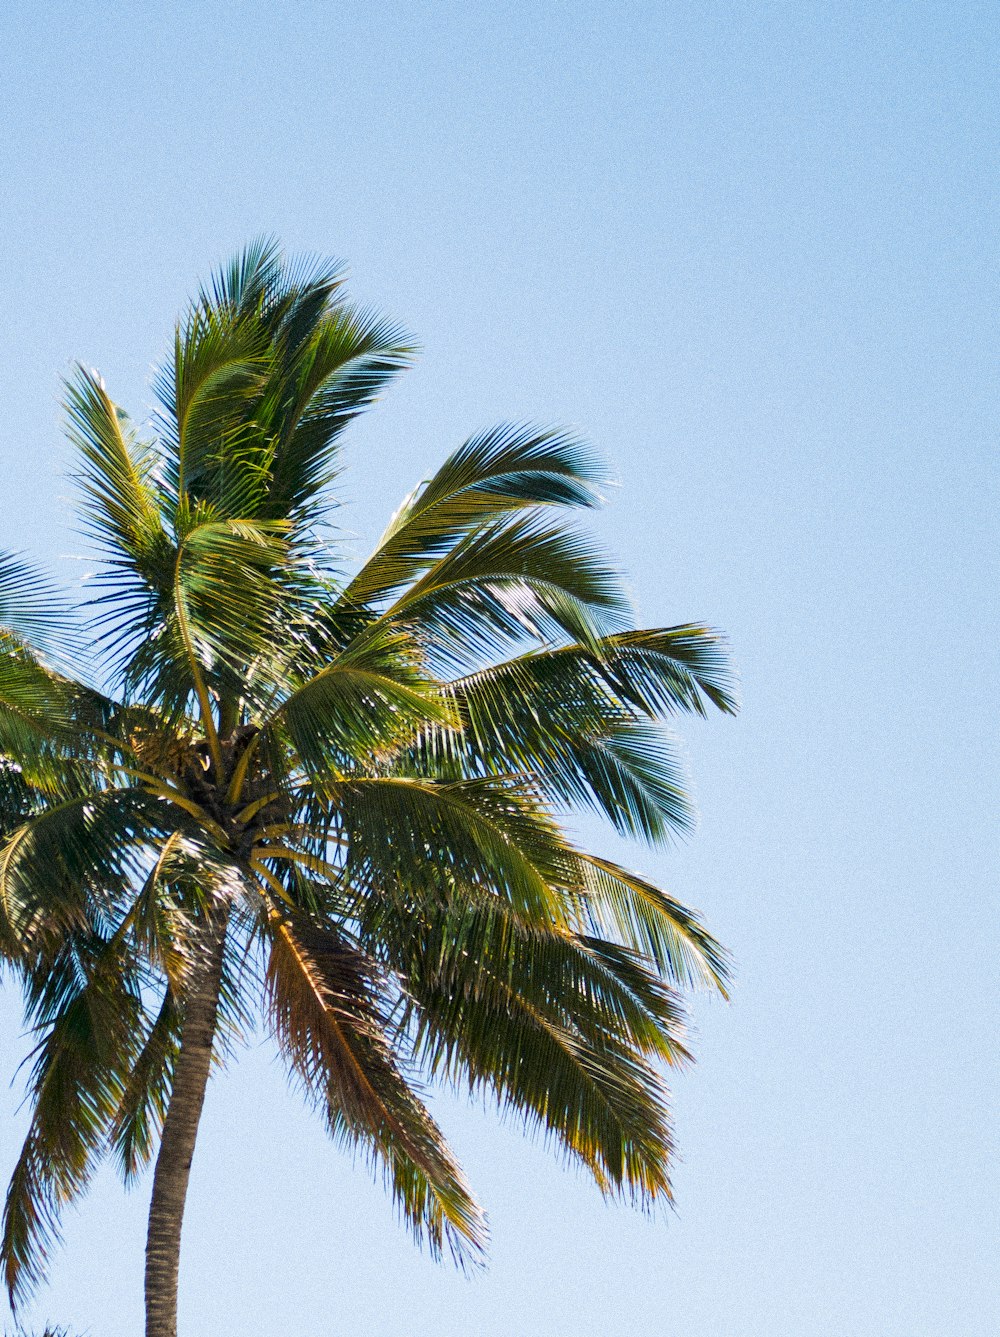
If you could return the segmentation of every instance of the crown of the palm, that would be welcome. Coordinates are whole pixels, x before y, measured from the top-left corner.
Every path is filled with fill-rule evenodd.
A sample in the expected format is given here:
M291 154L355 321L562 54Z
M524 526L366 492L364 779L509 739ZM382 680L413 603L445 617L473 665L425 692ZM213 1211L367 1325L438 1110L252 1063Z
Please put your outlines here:
M544 1130L591 1170L601 1187L649 1201L668 1193L669 1127L660 1065L685 1057L679 986L726 983L726 956L694 916L645 879L573 846L558 818L572 806L603 813L620 833L659 842L691 823L683 775L660 722L667 714L735 709L727 662L717 634L695 625L636 631L618 576L564 514L596 503L603 472L588 449L569 434L508 425L470 439L402 504L369 560L350 578L339 575L324 526L340 435L410 358L400 330L346 302L337 269L289 266L272 245L250 248L194 302L156 384L160 408L151 440L134 429L94 375L81 369L67 390L70 430L79 450L85 524L106 561L90 611L103 692L56 669L66 628L28 568L10 559L0 569L0 795L6 839L0 858L0 945L20 970L40 1037L30 1078L35 1114L8 1198L3 1251L13 1294L37 1280L60 1202L79 1190L108 1147L130 1175L149 1159L169 1092L186 987L208 924L227 924L223 1014L234 1029L259 1000L292 1070L337 1134L378 1158L406 1218L434 1249L478 1250L483 1219L413 1080L414 1071L482 1088Z

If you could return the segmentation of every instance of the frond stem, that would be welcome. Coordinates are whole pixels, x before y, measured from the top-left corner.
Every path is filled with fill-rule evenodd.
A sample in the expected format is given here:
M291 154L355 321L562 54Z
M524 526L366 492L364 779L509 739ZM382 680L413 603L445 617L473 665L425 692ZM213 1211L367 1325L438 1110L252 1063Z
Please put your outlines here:
M181 572L186 536L179 545L175 564L173 594L178 623L188 660L209 748L217 777L221 780L223 772L221 747L209 696L194 649L184 596L181 586Z

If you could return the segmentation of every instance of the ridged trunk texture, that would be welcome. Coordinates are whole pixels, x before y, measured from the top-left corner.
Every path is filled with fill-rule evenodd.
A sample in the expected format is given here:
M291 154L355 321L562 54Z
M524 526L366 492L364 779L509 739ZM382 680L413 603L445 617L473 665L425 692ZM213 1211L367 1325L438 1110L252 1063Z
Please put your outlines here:
M198 970L185 1003L180 1046L155 1169L147 1232L145 1275L146 1337L177 1337L177 1294L182 1224L191 1166L211 1065L212 1049L216 1029L224 945L224 931L211 946L202 968Z

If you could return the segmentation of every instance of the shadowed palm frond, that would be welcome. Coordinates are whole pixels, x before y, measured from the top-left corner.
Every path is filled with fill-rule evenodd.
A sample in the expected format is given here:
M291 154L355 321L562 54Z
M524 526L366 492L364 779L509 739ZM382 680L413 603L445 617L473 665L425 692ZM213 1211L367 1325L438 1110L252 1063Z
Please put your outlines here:
M12 831L0 850L0 937L4 950L19 958L32 951L36 943L87 925L94 901L108 911L126 894L139 875L144 855L163 835L165 814L162 806L140 789L131 788L83 794L46 807Z
M12 1303L22 1300L43 1276L50 1247L58 1238L58 1219L62 1206L83 1192L105 1148L108 1131L122 1096L135 1045L141 1010L138 975L117 940L79 932L68 947L46 962L45 975L27 981L29 1015L42 1035L31 1057L29 1086L33 1115L8 1191L3 1218L3 1253L5 1280Z
M343 880L360 896L392 886L438 902L447 902L461 888L504 901L527 924L565 924L569 912L565 889L576 875L573 853L559 830L529 790L510 780L485 779L446 784L392 776L346 779L324 789L335 814L336 829L347 849Z
M331 770L351 771L358 756L391 755L429 724L444 725L455 722L455 712L441 695L439 681L428 676L412 653L410 639L396 629L385 625L379 634L342 649L329 661L318 653L303 682L291 676L290 691L263 728L285 734L299 761L311 774L328 775Z
M597 677L585 676L571 695L555 692L539 681L528 656L444 688L445 699L454 704L459 726L425 726L412 749L415 765L442 778L471 778L485 773L530 775L539 791L555 804L587 808L603 814L621 834L641 837L655 843L691 830L694 813L687 793L686 774L673 738L609 694Z
M74 710L77 700L71 687L37 661L21 644L9 642L5 645L0 632L0 754L16 765L39 786L58 792L62 769L57 759L60 752L72 754L80 748L81 741L74 726Z
M109 1131L109 1142L124 1182L128 1184L134 1181L153 1156L168 1104L173 1071L181 1041L182 1014L177 1000L168 984L155 1018L124 1082Z
M447 683L445 691L465 705L475 725L480 715L490 737L490 710L499 710L506 701L509 717L520 707L522 715L535 707L547 714L562 707L564 721L571 711L587 729L637 716L655 718L685 713L704 715L706 701L728 714L737 710L734 676L721 634L706 628L687 625L680 627L620 632L603 638L594 646L573 644L535 650Z

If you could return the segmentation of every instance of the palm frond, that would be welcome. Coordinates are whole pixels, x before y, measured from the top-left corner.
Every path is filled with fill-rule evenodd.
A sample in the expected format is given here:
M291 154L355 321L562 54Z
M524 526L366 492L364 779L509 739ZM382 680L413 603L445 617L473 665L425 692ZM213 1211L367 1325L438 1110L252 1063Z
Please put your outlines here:
M626 631L608 639L602 647L596 666L612 688L631 704L650 715L691 712L704 716L706 700L725 714L735 714L739 706L735 675L724 637L714 629L695 623L659 629Z
M125 1079L109 1131L109 1142L125 1183L133 1182L152 1157L167 1108L173 1072L181 1040L181 1009L169 984L164 992L159 1010Z
M580 859L588 906L595 922L605 933L616 935L628 944L652 958L663 975L680 987L707 985L727 997L731 976L731 961L728 953L704 927L697 916L648 880L605 859L581 853Z
M207 310L217 309L231 316L248 316L257 312L280 285L283 266L283 252L276 238L260 235L213 273L208 283L201 288L199 296L200 305Z
M9 641L0 632L0 754L14 761L36 785L56 792L61 779L65 779L69 759L87 750L85 740L80 739L77 727L79 696L75 686L46 668L20 644Z
M620 833L659 842L690 830L694 820L684 769L674 739L661 728L637 716L632 705L613 695L587 654L581 651L576 661L553 652L528 655L445 685L441 691L460 717L460 726L426 725L413 748L414 763L422 770L457 778L493 773L519 773L531 775L540 792L555 804L588 808L606 816Z
M400 894L426 896L443 903L474 890L477 895L503 900L526 922L547 926L567 922L566 886L572 886L577 872L572 853L560 831L529 790L510 779L490 778L446 784L392 776L345 779L326 786L324 792L335 814L336 831L347 847L344 881L360 895L370 889L399 888Z
M126 1075L136 1054L141 1012L138 978L133 964L122 954L118 940L78 932L47 966L44 976L28 980L29 1007L42 1036L33 1052L29 1088L33 1111L28 1133L9 1188L4 1211L2 1251L6 1284L13 1305L23 1300L44 1275L48 1253L57 1239L60 1208L83 1191L105 1147L107 1134L123 1093Z
M672 1149L665 1085L645 1053L674 1062L684 1062L683 1021L677 1000L628 951L591 939L510 930L495 914L480 912L436 926L422 922L408 934L406 989L413 1003L407 1019L414 1030L418 1054L433 1072L470 1089L491 1092L502 1110L522 1118L587 1167L604 1193L622 1193L646 1205L670 1195L669 1162Z
M503 424L466 441L425 484L421 485L398 510L369 560L345 590L345 600L362 604L377 602L413 582L472 528L480 528L508 512L540 506L594 506L599 500L598 488L606 479L604 471L587 445L568 433L521 424Z
M22 556L0 550L0 655L21 647L23 653L32 647L36 650L71 651L77 647L69 609L50 581Z
M196 694L205 698L209 684L220 693L237 691L247 679L249 665L263 659L262 669L273 657L269 649L280 632L283 617L294 617L304 596L301 572L296 569L285 522L213 519L203 516L188 529L173 552L170 586L142 604L113 609L106 619L105 640L120 647L123 682L131 697L136 695L176 716ZM274 687L265 670L258 675L259 690L266 696Z
M534 650L450 682L445 690L463 704L472 718L488 717L503 699L511 701L510 712L520 709L523 716L533 711L547 718L562 704L589 729L638 715L655 718L689 712L704 716L706 700L728 715L738 710L735 677L723 636L710 628L688 624L676 627L621 631L604 637L595 645L570 644Z
M588 806L606 816L620 834L658 843L689 832L694 824L694 810L688 792L686 772L676 756L673 741L662 730L642 722L624 724L603 734L580 737L570 755L575 766L541 771L539 783L555 799Z
M329 659L317 652L307 668L306 655L300 655L297 667L306 672L303 681L292 675L291 690L262 727L269 731L282 730L300 762L311 774L329 774L333 771L354 769L358 758L385 755L414 738L423 727L453 725L457 718L449 702L441 696L438 680L427 678L414 654L410 638L401 630L385 624L377 636L360 638Z
M162 499L156 480L158 457L155 447L138 436L124 411L111 400L98 374L79 365L66 386L66 409L70 439L76 446L81 462L77 477L83 496L82 516L86 529L114 564L119 580L156 581L168 545L161 514Z
M297 266L288 262L276 245L265 240L248 249L204 288L176 332L173 361L161 370L156 383L163 410L159 421L167 448L166 482L173 496L212 502L225 517L309 522L316 517L322 491L333 476L333 458L341 431L409 361L412 349L401 329L373 312L352 307L341 295L341 268L325 262ZM248 488L256 492L254 504L248 505Z
M412 1081L401 1070L386 1033L386 1020L378 997L376 968L357 951L331 932L286 916L273 918L268 973L271 1019L278 1042L304 1087L323 1110L332 1136L363 1148L383 1162L391 1191L412 1230L438 1256L446 1245L459 1260L475 1261L485 1245L485 1221L439 1129L418 1097Z
M91 905L110 910L138 878L144 853L161 839L168 816L163 805L136 788L123 788L79 795L43 809L12 831L0 850L0 945L17 959L51 937L87 924Z
M275 518L297 517L306 523L318 517L322 494L335 475L334 460L341 435L350 422L363 411L411 360L413 347L400 327L373 312L328 300L313 319L300 308L317 308L314 290L308 285L284 316L278 342L283 356L257 415L276 442L264 515ZM311 323L308 340L302 336Z
M431 658L447 664L467 665L482 657L510 653L511 646L530 640L567 639L593 646L628 617L628 602L617 573L583 536L533 515L515 516L471 530L388 607L383 619L405 624L424 645Z
M269 370L268 334L251 314L197 303L176 330L172 362L159 371L154 384L163 409L157 421L165 446L164 483L178 506L185 500L211 500L217 477L213 464L227 459L226 444L238 439L252 412L253 402Z

